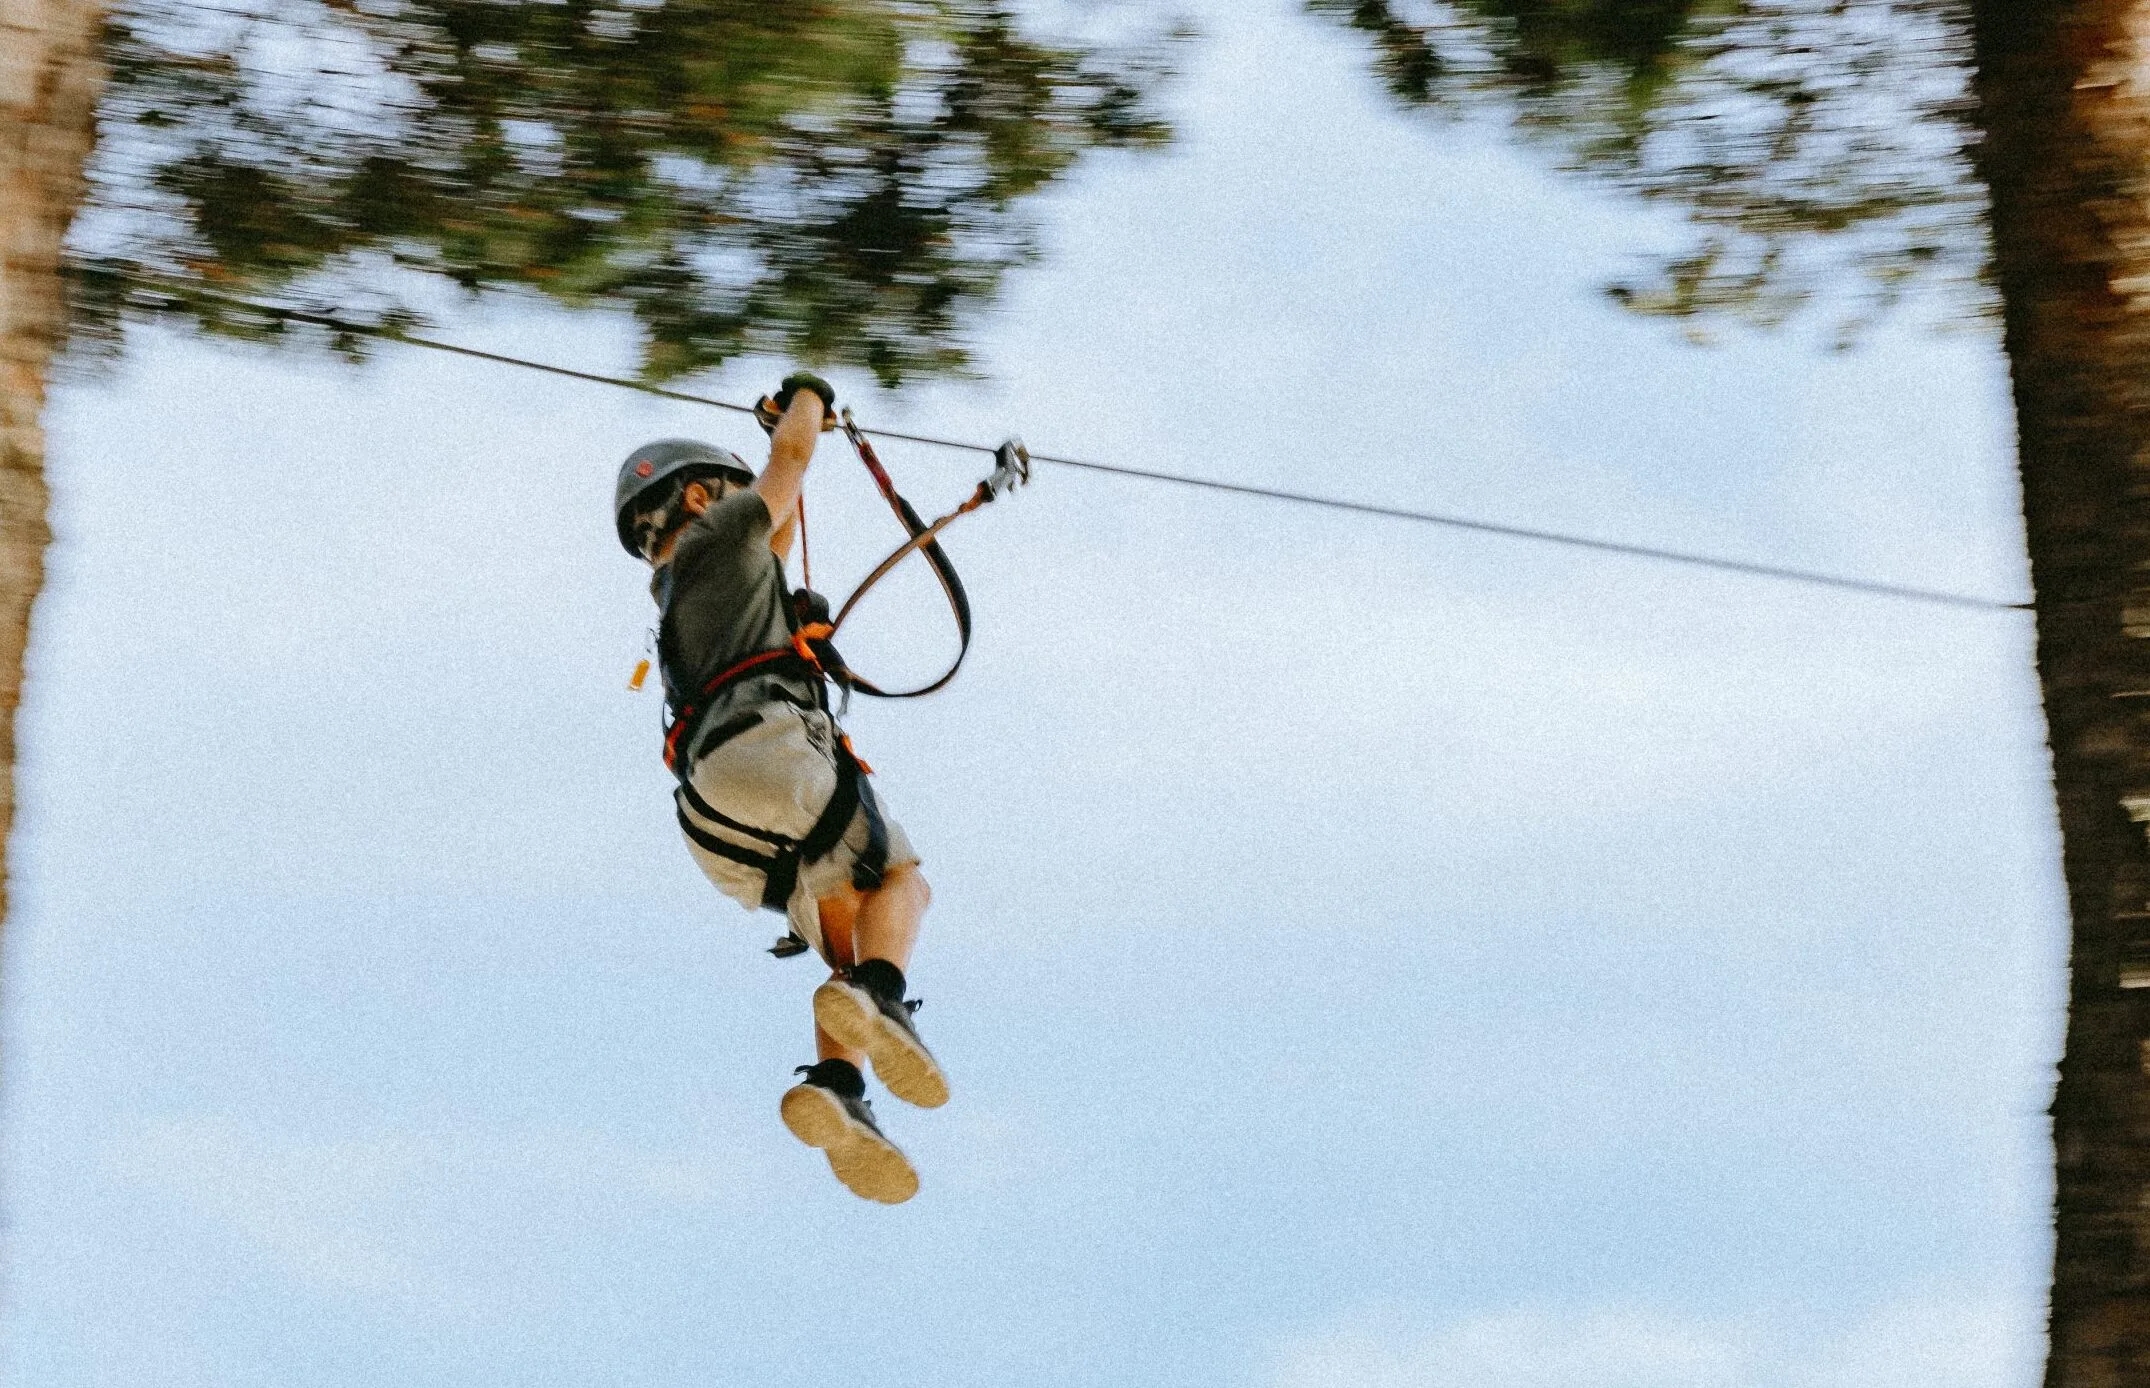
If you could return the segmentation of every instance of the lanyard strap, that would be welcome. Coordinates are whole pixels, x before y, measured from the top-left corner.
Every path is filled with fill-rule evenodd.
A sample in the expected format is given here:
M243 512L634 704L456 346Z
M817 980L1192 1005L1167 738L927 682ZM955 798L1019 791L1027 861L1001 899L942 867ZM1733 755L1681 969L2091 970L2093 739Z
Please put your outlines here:
M844 677L849 687L870 696L884 698L912 698L934 693L947 685L960 670L972 641L973 625L970 604L959 574L938 541L939 534L950 524L996 498L1000 494L1029 479L1029 457L1019 442L1011 441L1000 448L996 473L981 483L960 506L928 524L897 489L866 435L846 408L841 417L841 426L879 491L906 530L907 540L883 559L849 595L830 624L830 639L866 594L911 553L921 553L936 576L958 627L959 651L948 669L930 683L910 690L890 691L849 670Z

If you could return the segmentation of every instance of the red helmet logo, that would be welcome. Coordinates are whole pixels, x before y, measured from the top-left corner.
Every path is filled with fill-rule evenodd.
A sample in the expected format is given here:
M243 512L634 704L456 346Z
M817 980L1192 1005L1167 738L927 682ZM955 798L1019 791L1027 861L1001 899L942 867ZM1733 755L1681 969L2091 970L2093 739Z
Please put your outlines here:
M649 461L643 461L636 466L635 472L638 477L646 479L652 475L654 470L653 464Z

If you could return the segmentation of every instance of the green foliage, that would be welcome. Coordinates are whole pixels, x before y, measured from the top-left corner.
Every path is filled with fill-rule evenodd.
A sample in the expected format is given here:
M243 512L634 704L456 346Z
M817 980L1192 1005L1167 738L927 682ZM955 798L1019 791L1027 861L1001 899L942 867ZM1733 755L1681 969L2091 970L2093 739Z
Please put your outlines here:
M475 292L524 288L571 306L626 306L645 331L647 374L675 377L753 349L869 367L885 382L964 367L964 319L992 299L1005 273L1035 253L1023 203L1097 148L1158 146L1170 136L1150 101L1165 72L1166 39L1123 52L1087 51L1028 38L994 0L825 0L776 6L761 0L282 0L255 14L151 0L115 4L106 45L112 72L90 202L71 265L81 339L111 344L132 314L182 312L210 331L270 337L288 324L234 305L232 297L261 297L390 327L411 322L413 271Z
M1985 307L1983 197L1969 164L1969 44L1959 0L1426 0L1306 0L1310 10L1342 21L1373 39L1378 70L1399 102L1437 115L1488 102L1506 106L1528 137L1553 150L1564 166L1680 211L1693 234L1688 247L1657 260L1639 280L1607 291L1636 311L1682 319L1696 336L1713 316L1773 327L1817 300L1837 307L1836 339L1844 344L1918 282L1951 282Z

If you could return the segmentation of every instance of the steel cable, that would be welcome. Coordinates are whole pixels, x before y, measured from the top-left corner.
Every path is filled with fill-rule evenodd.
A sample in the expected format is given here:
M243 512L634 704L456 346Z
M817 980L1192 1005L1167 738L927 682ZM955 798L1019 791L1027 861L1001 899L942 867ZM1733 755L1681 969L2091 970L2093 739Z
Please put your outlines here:
M1033 452L1032 461L1067 468L1585 550L1915 602L1986 611L2030 611L2032 604L1632 543L1427 511ZM663 387L630 378L597 373L470 347L393 328L351 321L329 314L193 291L272 318L636 392L664 399L752 415L753 406ZM873 437L957 451L994 455L995 446L888 429L864 428ZM156 307L171 309L182 305L176 300Z

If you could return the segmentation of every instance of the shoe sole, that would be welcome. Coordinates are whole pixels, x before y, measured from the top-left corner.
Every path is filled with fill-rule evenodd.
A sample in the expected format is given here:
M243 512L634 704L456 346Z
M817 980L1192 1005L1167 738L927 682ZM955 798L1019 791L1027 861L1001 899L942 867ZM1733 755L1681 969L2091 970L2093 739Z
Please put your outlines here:
M786 1092L780 1104L781 1117L788 1130L803 1143L824 1152L833 1174L854 1195L891 1206L909 1201L918 1191L920 1181L905 1155L884 1137L852 1119L836 1096L818 1086L801 1084Z
M866 1053L876 1075L896 1098L920 1108L939 1108L949 1100L947 1080L932 1055L915 1038L888 1020L864 990L833 978L819 986L812 1000L816 1024L839 1045Z

